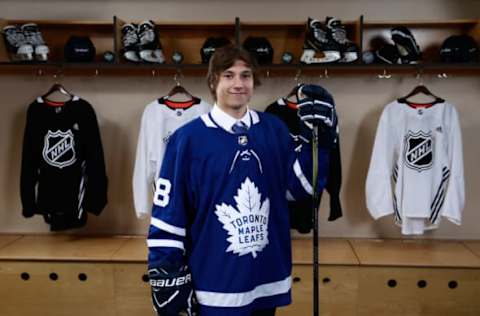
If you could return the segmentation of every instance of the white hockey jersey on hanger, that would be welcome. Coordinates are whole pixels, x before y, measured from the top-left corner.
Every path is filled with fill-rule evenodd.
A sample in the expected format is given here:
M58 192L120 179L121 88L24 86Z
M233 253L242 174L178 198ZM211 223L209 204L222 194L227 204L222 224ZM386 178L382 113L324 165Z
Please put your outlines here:
M152 102L146 106L142 117L140 130L138 139L133 178L133 192L135 212L138 218L146 218L150 213L152 205L152 194L155 181L158 176L168 140L175 130L186 123L210 111L211 105L197 98L186 102L176 102L169 100L166 96Z
M419 107L394 101L385 107L379 122L366 183L366 195L367 207L374 220L394 213L395 223L402 227L402 235L423 234L425 230L437 228L442 217L460 226L465 199L462 142L460 126L457 112L453 105L445 102L430 106L426 105Z

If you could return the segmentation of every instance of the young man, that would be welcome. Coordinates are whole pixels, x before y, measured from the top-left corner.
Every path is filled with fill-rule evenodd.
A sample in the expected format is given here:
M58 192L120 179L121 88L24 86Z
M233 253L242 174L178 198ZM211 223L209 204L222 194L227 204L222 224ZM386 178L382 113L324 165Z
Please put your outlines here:
M276 117L249 109L248 104L258 83L256 62L244 49L231 45L217 50L210 61L207 82L216 103L210 112L178 129L170 138L156 187L151 225L147 242L149 247L149 272L154 307L161 316L177 315L182 309L191 315L196 307L201 316L227 316L274 315L276 307L291 303L291 249L287 198L298 200L311 198L311 147L307 144L294 145L286 126ZM326 178L327 150L319 150L319 188L323 188ZM198 304L191 302L195 296Z

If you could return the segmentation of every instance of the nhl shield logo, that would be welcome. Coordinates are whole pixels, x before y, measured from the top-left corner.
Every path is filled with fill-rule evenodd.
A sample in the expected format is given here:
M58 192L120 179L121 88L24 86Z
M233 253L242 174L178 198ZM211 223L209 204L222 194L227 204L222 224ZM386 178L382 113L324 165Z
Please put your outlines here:
M405 138L405 161L408 167L415 170L420 171L430 169L433 163L433 139L430 133L425 133L421 131L414 133L410 131Z
M246 135L242 135L238 137L238 144L244 146L246 146L248 143L248 137Z
M76 160L76 156L74 146L74 140L73 133L69 129L66 133L59 130L55 132L49 131L45 136L44 140L43 155L44 160L50 165L56 167L61 168L72 165Z

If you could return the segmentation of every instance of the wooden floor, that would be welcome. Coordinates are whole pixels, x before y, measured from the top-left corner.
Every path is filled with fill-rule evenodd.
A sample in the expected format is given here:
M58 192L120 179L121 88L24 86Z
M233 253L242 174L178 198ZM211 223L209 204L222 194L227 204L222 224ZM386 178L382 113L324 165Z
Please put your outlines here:
M436 316L449 315L480 315L480 242L471 241L393 240L373 240L321 239L320 244L320 310L322 316L374 315L403 316L428 315ZM55 316L65 315L100 316L155 315L150 304L149 286L145 275L147 251L144 237L104 237L92 238L58 235L51 236L19 235L0 235L0 316L42 315ZM293 240L293 258L292 285L293 305L277 310L279 316L296 315L312 315L312 241L307 239Z

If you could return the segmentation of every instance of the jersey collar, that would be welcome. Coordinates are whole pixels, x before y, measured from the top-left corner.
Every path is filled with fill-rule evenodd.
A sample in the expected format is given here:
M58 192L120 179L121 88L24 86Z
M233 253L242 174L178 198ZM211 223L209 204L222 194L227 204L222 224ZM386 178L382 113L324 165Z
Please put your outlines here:
M252 125L251 110L247 108L245 115L239 120L231 116L225 112L215 103L211 111L211 116L214 121L221 127L225 130L231 132L232 130L232 126L238 121L242 121L248 128Z

